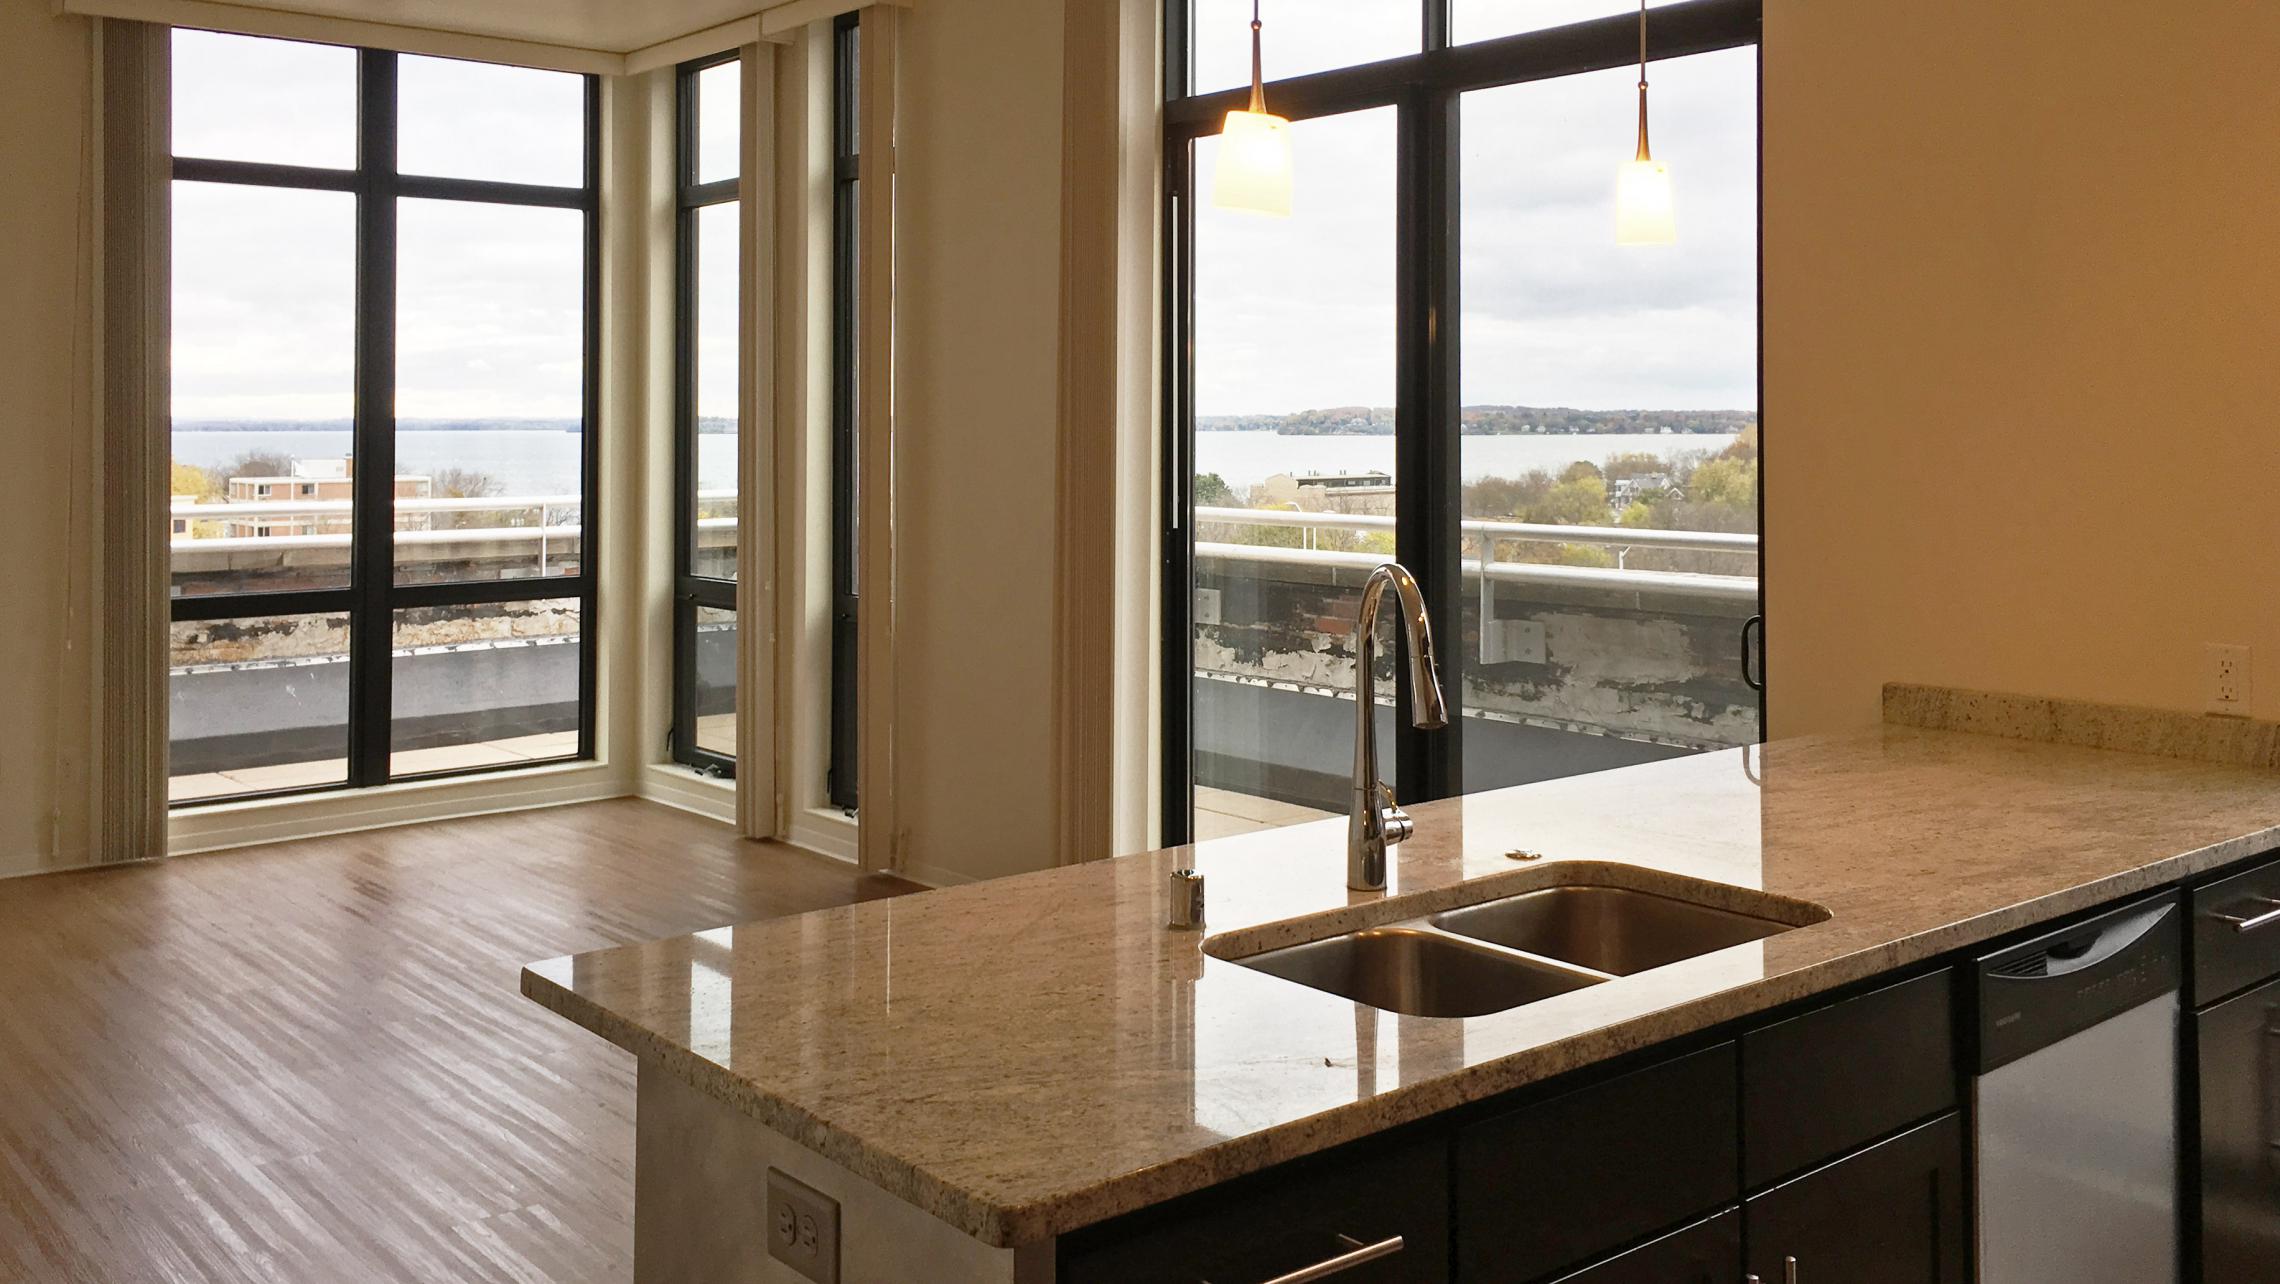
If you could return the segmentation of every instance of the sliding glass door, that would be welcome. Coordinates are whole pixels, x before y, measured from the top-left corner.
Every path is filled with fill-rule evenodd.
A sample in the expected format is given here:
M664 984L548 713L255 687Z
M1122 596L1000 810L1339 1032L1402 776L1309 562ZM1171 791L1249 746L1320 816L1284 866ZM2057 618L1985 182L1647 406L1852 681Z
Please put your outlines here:
M1756 741L1762 724L1758 613L1757 47L1756 0L1701 0L1653 6L1647 35L1657 154L1676 173L1680 233L1674 245L1618 246L1613 195L1618 166L1633 155L1639 48L1638 10L1594 0L1540 7L1528 21L1471 0L1353 0L1331 11L1268 0L1263 9L1267 110L1289 116L1296 185L1287 220L1217 209L1210 198L1222 117L1247 99L1249 5L1197 0L1168 16L1165 398L1169 508L1163 568L1165 841L1239 833L1343 812L1348 803L1354 717L1353 626L1361 584L1375 565L1395 556L1420 577L1455 717L1445 732L1410 730L1390 646L1382 651L1375 696L1389 782L1411 802Z
M353 786L591 756L594 581L587 560L597 493L595 432L596 85L586 76L185 30L174 33L172 638L170 800L179 803Z
M1656 151L1672 161L1685 204L1678 242L1652 247L1619 246L1609 232L1606 150L1583 145L1634 92L1635 66L1467 92L1462 98L1462 494L1464 584L1453 634L1467 640L1465 785L1468 792L1756 741L1762 705L1741 671L1742 630L1758 608L1758 482L1756 49L1744 47L1658 61L1651 69Z

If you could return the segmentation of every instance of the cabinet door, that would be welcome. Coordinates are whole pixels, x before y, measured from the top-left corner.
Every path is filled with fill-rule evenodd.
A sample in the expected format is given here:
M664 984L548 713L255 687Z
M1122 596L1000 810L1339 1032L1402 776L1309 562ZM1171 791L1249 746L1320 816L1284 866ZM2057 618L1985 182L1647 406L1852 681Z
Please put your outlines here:
M2209 1284L2269 1284L2280 1281L2280 981L2241 994L2196 1017L2200 1074L2199 1126L2201 1190L2200 1238L2201 1278Z
M1728 1043L1593 1084L1463 1127L1456 1138L1454 1190L1457 1277L1469 1281L1541 1280L1603 1257L1615 1249L1690 1222L1738 1202L1735 1045Z
M1729 1210L1577 1273L1563 1277L1554 1284L1737 1284L1741 1275L1740 1210Z
M1744 1184L1753 1191L1907 1126L1955 1108L1958 1096L1951 1001L1953 971L1945 969L1841 1001L1744 1034L1741 1041Z
M1763 1284L1965 1284L1969 1277L1969 1241L1964 1186L1965 1161L1960 1119L1952 1113L1750 1198L1744 1207L1748 1270Z

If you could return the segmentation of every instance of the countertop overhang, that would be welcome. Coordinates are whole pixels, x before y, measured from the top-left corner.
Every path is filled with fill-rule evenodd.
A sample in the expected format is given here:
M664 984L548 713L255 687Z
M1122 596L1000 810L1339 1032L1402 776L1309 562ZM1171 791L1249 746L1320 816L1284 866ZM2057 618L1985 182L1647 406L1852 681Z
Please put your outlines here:
M1862 735L1782 741L1420 805L1382 895L1345 889L1342 819L550 960L525 969L521 988L532 999L990 1245L1028 1244L1359 1138L2280 847L2280 771L1952 731L1889 726ZM1737 886L1827 907L1827 921L1484 1017L1440 1019L1383 1013L1210 956L1204 944L1232 932L1300 941L1382 914L1377 905L1491 877L1521 889L1573 880L1585 862ZM1210 928L1202 933L1166 930L1166 874L1189 864L1207 876Z

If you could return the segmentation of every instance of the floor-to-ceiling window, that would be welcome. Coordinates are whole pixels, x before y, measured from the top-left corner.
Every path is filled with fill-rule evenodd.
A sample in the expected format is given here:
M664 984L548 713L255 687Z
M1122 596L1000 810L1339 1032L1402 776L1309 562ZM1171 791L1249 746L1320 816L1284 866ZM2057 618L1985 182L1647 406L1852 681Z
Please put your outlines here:
M594 579L587 561L597 489L594 419L597 86L589 76L180 29L173 37L172 405L170 799L177 803L353 786L591 756Z
M720 774L733 773L736 746L739 411L740 381L742 62L734 51L683 65L678 78L678 241L676 446L675 697L673 756L679 761Z
M1164 565L1166 838L1208 837L1342 812L1350 791L1354 620L1360 586L1376 563L1398 557L1424 586L1455 719L1444 732L1411 730L1386 647L1376 697L1389 781L1410 802L1750 742L1760 735L1762 654L1743 665L1758 609L1757 0L1683 0L1647 10L1654 154L1674 175L1678 234L1673 244L1618 245L1615 178L1636 147L1639 10L1614 0L1558 0L1524 7L1476 0L1263 0L1266 110L1289 117L1295 178L1289 218L1218 209L1211 198L1222 118L1248 100L1251 3L1194 0L1170 6L1167 31L1166 484L1173 496Z

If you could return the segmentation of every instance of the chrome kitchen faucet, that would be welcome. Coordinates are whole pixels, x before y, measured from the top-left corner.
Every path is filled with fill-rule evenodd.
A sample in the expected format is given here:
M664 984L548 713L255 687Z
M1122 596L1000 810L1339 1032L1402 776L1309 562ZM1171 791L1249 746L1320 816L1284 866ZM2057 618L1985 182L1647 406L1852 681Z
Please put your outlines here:
M1355 760L1347 845L1347 886L1355 890L1383 890L1386 885L1388 848L1412 836L1415 823L1397 806L1393 793L1379 778L1374 715L1375 635L1381 601L1388 585L1396 591L1400 620L1407 636L1414 726L1425 730L1446 726L1446 707L1439 681L1429 618L1416 581L1407 568L1389 561L1375 568L1363 587L1354 644L1357 719Z

